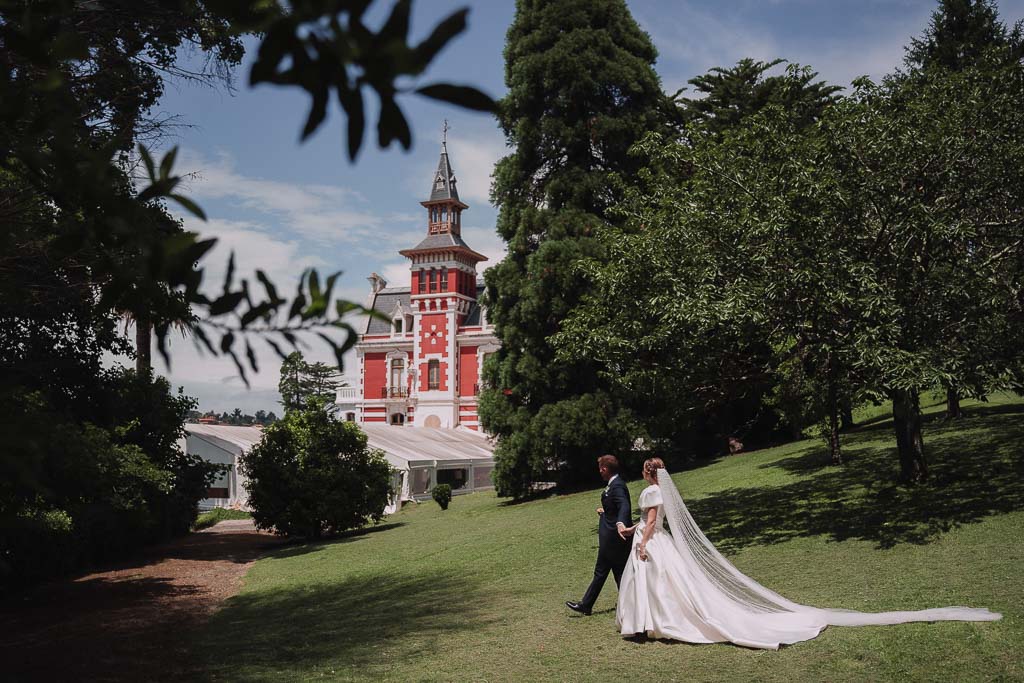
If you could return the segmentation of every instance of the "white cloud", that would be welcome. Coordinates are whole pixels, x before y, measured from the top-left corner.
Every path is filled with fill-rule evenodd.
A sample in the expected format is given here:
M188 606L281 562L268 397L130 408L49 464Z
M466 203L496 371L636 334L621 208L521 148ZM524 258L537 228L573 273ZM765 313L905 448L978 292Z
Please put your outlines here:
M410 264L408 260L403 258L403 260L385 264L379 274L387 281L390 287L396 287L409 286L411 280L410 269Z
M470 225L463 226L462 235L471 248L487 257L488 261L481 264L478 268L480 272L493 265L505 257L507 246L498 234L493 226L481 226Z
M842 37L828 37L817 34L781 41L764 27L752 24L740 4L725 12L719 4L712 7L691 2L673 4L673 13L648 16L640 8L635 14L662 54L661 73L665 90L669 93L687 85L686 81L717 66L729 67L745 56L766 62L779 57L810 66L824 79L837 85L848 86L851 80L862 75L869 75L876 80L902 63L903 46L925 26L932 7L918 4L896 21L874 17L868 8L862 13L863 29ZM671 63L670 71L665 71L665 62Z
M320 255L309 250L309 245L296 240L281 239L273 235L267 228L248 221L236 221L221 219L210 219L204 222L188 217L184 220L186 228L206 237L217 237L218 243L203 260L205 289L208 294L214 294L222 285L230 252L234 252L237 266L235 279L244 277L250 280L250 285L257 285L254 275L257 268L263 270L284 297L290 295L297 285L299 276L306 268L317 268L322 272L330 266Z
M237 171L230 156L222 152L216 159L209 159L192 150L183 150L178 168L188 174L185 193L198 200L211 199L226 200L238 207L251 209L275 217L277 223L309 240L324 244L346 243L355 245L364 244L375 235L382 225L382 216L362 210L357 206L366 202L358 192L340 186L293 183L246 176Z
M489 204L491 178L495 163L507 153L503 136L496 127L485 132L462 138L453 138L450 148L451 157L457 177L460 196L467 204Z

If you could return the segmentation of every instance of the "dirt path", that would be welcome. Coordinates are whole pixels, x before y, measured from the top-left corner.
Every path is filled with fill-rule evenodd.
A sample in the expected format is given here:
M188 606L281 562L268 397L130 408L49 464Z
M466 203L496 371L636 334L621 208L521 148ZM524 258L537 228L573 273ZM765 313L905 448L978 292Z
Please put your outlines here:
M277 537L257 531L249 520L228 520L204 531L147 549L141 555L103 571L39 586L25 595L0 602L0 681L112 681L191 680L195 664L188 652L188 634L240 588L242 578L256 558L281 542Z

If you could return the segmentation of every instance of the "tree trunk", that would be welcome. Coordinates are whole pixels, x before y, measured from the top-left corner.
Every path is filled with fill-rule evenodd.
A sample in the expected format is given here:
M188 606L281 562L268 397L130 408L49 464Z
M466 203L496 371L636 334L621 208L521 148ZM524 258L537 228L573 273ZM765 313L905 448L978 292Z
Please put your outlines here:
M922 427L918 392L897 390L892 392L894 424L900 464L900 480L904 483L911 484L921 482L927 478L928 472L923 446Z
M960 397L958 392L954 387L949 387L947 390L947 406L946 417L950 419L956 419L962 417L962 412L960 404Z
M152 326L148 315L143 314L135 315L136 335L136 371L139 376L150 373L152 366L151 358L152 336Z
M829 366L830 366L828 393L828 410L829 448L833 465L842 465L842 459L839 430L840 426L839 415L840 409L837 384L833 363L830 358Z

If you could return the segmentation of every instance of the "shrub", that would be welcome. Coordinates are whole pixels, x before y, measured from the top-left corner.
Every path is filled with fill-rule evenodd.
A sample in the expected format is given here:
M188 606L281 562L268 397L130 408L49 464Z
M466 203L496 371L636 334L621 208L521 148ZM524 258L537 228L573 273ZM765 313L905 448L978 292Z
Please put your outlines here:
M432 498L438 503L442 510L447 510L448 507L452 498L452 490L450 485L446 484L438 484L432 490Z
M7 449L0 449L0 592L19 584L55 576L123 553L145 543L188 532L197 515L197 503L222 467L182 453L178 445L185 416L195 403L190 398L172 394L166 379L117 368L103 372L85 386L88 392L74 402L43 391L18 391L0 394L0 425L10 437Z
M304 410L292 410L281 420L267 427L260 442L241 458L240 470L248 480L246 486L253 518L258 527L273 530L281 534L314 538L331 535L381 519L391 493L391 468L381 452L368 449L366 436L355 423L337 421L324 410L322 399L312 399Z

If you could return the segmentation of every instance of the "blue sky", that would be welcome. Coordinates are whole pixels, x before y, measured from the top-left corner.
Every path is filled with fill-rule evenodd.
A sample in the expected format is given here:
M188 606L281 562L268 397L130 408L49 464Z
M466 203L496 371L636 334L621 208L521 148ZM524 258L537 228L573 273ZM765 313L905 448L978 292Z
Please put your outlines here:
M169 85L158 111L180 115L184 125L173 142L180 146L178 173L193 173L186 192L201 204L210 219L205 223L186 217L186 226L221 242L206 262L210 282L218 282L229 251L234 249L242 275L263 267L285 292L293 289L296 275L310 265L324 272L342 271L340 294L356 301L366 300L369 273L378 271L393 284L407 284L408 270L397 250L414 245L426 229L420 201L425 198L438 157L442 120L449 119L449 150L463 200L472 207L464 215L463 236L470 245L495 261L502 257L503 245L494 232L496 213L487 200L492 165L505 151L504 138L489 115L460 111L410 94L400 101L413 129L413 150L377 149L371 128L356 164L348 163L342 132L343 120L337 107L315 135L300 145L298 137L309 107L305 95L268 85L248 88L248 61L236 72L234 93L181 84ZM811 66L826 80L843 86L859 75L881 76L901 64L904 44L923 31L936 4L930 0L723 0L707 2L677 0L634 0L628 3L640 26L649 33L660 54L656 68L668 93L685 86L687 80L715 66L729 66L745 56L765 60L780 57ZM503 40L514 11L513 0L418 0L414 5L412 36L421 40L439 20L459 7L470 6L469 29L451 44L422 79L422 84L438 81L472 84L497 98L504 94ZM261 350L261 371L246 390L229 360L200 355L189 340L173 339L171 371L156 361L172 382L200 400L200 409L278 410L276 389L279 363L268 347ZM1024 17L1024 0L1000 1L1000 15L1008 25ZM308 358L330 360L327 351L315 343ZM377 0L381 16L391 7L391 0ZM349 362L344 374L356 374L355 362Z

